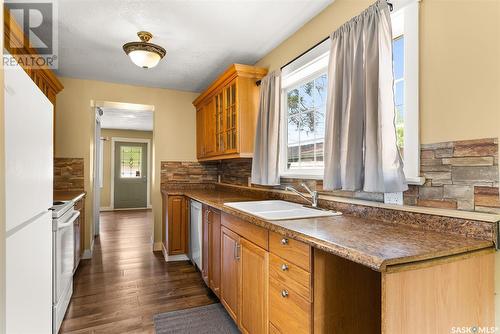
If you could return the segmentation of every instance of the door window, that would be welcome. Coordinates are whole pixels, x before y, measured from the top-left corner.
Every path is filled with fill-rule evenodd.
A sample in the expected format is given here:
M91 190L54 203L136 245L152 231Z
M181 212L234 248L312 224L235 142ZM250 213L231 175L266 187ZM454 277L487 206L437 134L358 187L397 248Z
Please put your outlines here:
M120 146L120 178L140 178L142 169L142 147L138 146Z

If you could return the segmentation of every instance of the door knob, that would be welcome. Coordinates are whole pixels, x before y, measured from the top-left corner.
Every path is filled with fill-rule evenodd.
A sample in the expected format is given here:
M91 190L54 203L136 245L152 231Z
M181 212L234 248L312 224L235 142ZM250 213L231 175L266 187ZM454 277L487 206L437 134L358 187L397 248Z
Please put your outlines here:
M281 292L281 296L284 298L288 297L289 293L286 289L283 289Z
M281 244L283 245L287 245L288 243L288 239L287 238L283 238L282 240L281 238Z
M282 264L281 269L283 271L287 271L289 268L287 264Z

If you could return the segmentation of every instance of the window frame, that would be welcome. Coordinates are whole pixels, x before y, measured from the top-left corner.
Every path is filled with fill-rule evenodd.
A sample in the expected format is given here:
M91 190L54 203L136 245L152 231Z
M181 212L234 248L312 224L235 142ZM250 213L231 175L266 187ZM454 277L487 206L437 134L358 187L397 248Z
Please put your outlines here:
M286 76L282 76L280 110L280 134L280 152L279 157L280 173L280 177L291 178L312 179L323 180L324 167L308 168L298 168L294 170L287 169L288 153L288 127L287 92L299 86L326 74L328 79L328 61L330 52L328 47L328 51L323 52L319 55L312 53L312 56L307 54L302 57L309 57L306 63L290 73ZM307 72L307 67L313 67L312 72L300 76L300 72ZM287 79L292 81L286 83L287 78L297 76L301 79Z
M419 4L420 0L393 0L394 10L391 14L391 18L394 22L398 16L402 16L403 26L399 27L393 28L393 40L400 36L404 36L404 140L403 159L405 176L408 184L422 185L426 179L420 176L420 149L419 126Z

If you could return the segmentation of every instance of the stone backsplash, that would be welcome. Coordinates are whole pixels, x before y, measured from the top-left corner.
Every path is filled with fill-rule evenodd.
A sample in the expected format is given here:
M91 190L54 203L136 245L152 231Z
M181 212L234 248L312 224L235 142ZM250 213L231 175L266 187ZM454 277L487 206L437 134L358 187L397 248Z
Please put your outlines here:
M202 183L217 183L219 163L217 162L203 162L205 163L193 162L167 161L161 161L161 188L164 189L170 184L183 183L189 183L193 184Z
M84 158L62 158L54 157L54 190L59 191L84 191Z
M421 174L426 180L423 186L410 186L408 191L404 192L404 201L405 205L411 205L494 213L500 214L498 154L498 139L485 139L426 144L421 146ZM300 184L304 183L324 194L336 196L383 202L384 198L383 193L368 193L360 191L323 191L321 180L309 180L282 178L280 186L272 187L265 187L253 185L253 187L282 189L289 185L299 188ZM218 169L221 176L221 182L238 185L247 185L251 170L251 159L222 160Z
M498 139L485 139L426 144L421 146L421 176L425 177L425 183L421 186L410 185L409 190L404 193L404 203L408 205L493 213L500 214L498 154ZM251 173L251 159L231 159L218 162L161 162L161 177L162 189L166 183L208 183L217 182L219 176L221 183L243 186L248 186ZM268 187L252 185L253 188L275 189L283 189L289 185L299 188L300 183L304 182L321 193L328 195L382 202L384 198L383 193L368 193L360 191L323 191L321 180L307 180L287 178L281 178L281 185L273 187Z
M421 145L421 159L420 168L421 174L426 180L424 186L412 186L404 195L405 204L412 205L494 213L500 213L498 151L498 139L487 139L460 141Z

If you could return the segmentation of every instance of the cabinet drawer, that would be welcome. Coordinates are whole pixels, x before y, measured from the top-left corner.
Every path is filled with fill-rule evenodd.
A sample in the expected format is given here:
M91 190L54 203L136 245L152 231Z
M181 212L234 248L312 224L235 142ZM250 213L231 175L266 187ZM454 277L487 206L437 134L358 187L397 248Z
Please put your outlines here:
M311 247L308 245L302 242L294 240L274 232L270 232L269 243L269 248L271 252L285 259L307 271L310 272L311 266L311 261L310 257L311 253Z
M311 311L312 305L298 294L270 277L269 298L270 321L278 332L285 333L311 333Z
M222 212L221 219L221 224L227 228L248 240L262 248L266 250L269 250L268 243L269 238L268 234L268 230L241 219L232 215Z
M308 301L312 301L311 290L311 274L294 264L273 254L270 254L269 267L269 274L271 278L287 287L287 289L292 290L300 295Z

